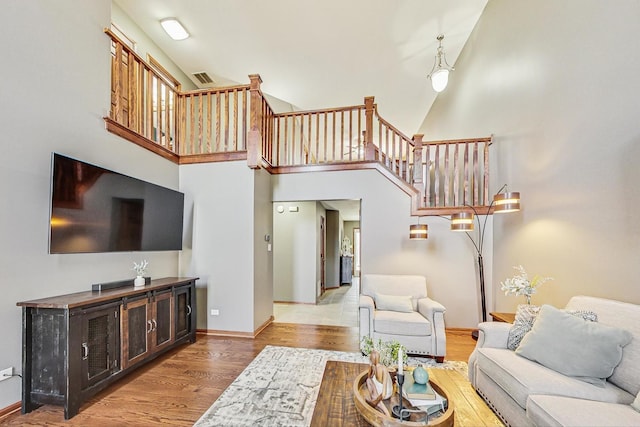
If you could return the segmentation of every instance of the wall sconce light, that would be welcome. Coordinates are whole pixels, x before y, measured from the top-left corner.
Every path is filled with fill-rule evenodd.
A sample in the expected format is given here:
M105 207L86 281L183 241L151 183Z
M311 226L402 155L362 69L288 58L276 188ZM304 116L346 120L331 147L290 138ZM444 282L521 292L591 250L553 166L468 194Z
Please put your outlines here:
M165 18L160 21L160 23L167 34L174 40L184 40L190 36L182 24L175 18Z
M426 240L428 237L428 225L426 224L418 224L420 223L416 224L410 225L410 233L409 238L412 240Z
M455 68L451 66L447 63L445 54L442 45L442 40L444 39L444 35L441 34L436 37L439 43L436 54L434 65L428 76L432 84L433 90L439 93L445 89L448 83L449 72L454 70Z

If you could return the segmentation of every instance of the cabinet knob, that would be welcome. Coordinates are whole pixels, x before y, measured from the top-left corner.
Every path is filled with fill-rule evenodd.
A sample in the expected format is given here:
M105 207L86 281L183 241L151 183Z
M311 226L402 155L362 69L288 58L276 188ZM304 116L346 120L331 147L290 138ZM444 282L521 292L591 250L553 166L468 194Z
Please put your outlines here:
M187 313L185 314L190 315L191 315L192 311L192 309L190 305L187 305Z
M151 321L153 325L152 331L155 330L157 330L157 323L155 319L152 319Z
M147 333L151 333L153 330L153 326L151 320L149 320L147 321L149 328L147 331Z

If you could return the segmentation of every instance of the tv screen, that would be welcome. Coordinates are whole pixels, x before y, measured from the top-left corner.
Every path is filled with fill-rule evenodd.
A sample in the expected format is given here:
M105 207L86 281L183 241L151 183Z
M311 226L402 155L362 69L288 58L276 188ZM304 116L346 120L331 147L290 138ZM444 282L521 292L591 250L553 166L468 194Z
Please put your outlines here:
M182 241L184 204L184 194L176 191L134 178L53 152L51 183L51 202L49 254L81 253L182 250Z

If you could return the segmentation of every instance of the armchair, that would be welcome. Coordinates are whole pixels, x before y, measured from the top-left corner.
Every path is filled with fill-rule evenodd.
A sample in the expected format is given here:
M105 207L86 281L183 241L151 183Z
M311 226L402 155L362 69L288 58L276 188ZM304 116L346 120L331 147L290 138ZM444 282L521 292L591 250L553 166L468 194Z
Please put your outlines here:
M424 276L364 274L362 278L359 306L359 323L360 339L367 335L375 340L380 339L384 341L396 340L406 347L408 353L412 354L433 356L438 362L442 362L446 353L446 340L444 319L445 307L439 303L427 297L426 280Z

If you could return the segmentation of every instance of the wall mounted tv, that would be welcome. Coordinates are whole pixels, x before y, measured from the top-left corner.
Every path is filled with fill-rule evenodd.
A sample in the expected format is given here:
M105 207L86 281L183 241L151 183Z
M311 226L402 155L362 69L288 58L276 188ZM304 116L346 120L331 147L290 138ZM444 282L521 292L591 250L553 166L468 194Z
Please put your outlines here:
M52 159L49 250L50 254L182 250L184 202L184 194L176 191L134 178L53 152Z

